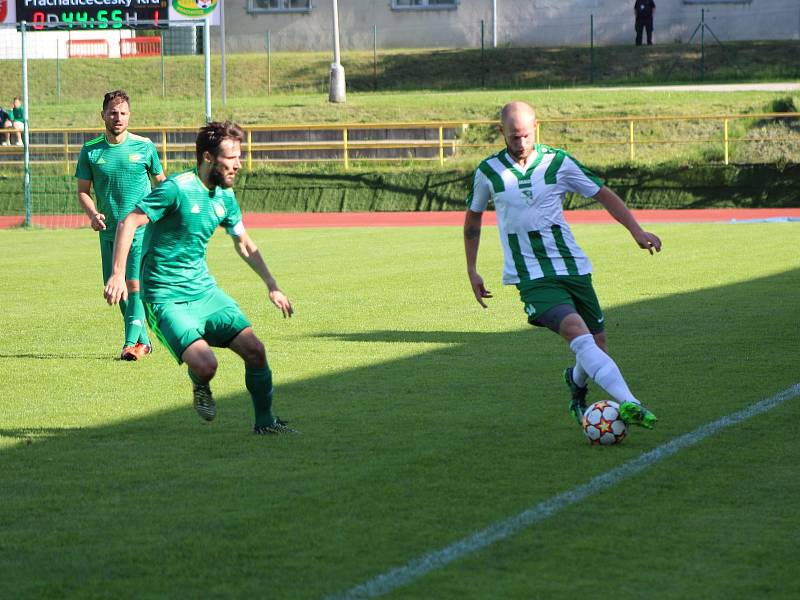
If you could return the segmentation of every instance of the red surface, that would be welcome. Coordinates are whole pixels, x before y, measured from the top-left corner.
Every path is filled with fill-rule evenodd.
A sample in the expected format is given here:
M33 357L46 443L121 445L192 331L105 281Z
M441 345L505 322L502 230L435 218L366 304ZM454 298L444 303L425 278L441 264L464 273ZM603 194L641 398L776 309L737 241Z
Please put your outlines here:
M390 227L413 226L458 226L463 225L464 213L459 211L448 212L382 212L360 213L289 213L249 214L245 215L245 225L254 228L262 227L281 228L330 227ZM633 210L638 222L645 223L692 222L729 222L734 219L741 220L786 217L800 218L800 207L790 209L693 209L671 210ZM587 210L585 211L565 211L569 223L612 223L614 219L604 210ZM486 226L496 224L495 212L486 212L483 222Z
M350 227L457 226L463 225L464 213L460 211L434 212L374 212L326 213L249 213L244 216L245 226L252 228L295 228ZM724 222L785 217L800 218L800 208L781 209L691 209L669 210L633 210L634 215L640 223L667 223ZM88 222L76 214L68 216L38 216L33 218L33 224L42 227L68 227L88 226ZM586 210L582 211L566 211L566 216L569 223L612 223L612 218L605 210ZM0 216L0 229L22 225L24 219L20 216ZM484 225L496 224L495 212L487 212L484 217Z

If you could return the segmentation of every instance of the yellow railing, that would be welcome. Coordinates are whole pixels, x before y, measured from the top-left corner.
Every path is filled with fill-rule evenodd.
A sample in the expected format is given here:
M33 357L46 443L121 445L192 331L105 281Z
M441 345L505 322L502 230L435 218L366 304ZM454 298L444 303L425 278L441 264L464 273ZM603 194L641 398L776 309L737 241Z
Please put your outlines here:
M423 122L319 124L295 124L244 126L243 161L249 170L257 163L280 162L339 162L346 171L356 161L427 160L444 166L448 157L478 149L497 148L500 130L486 137L494 141L486 143L469 143L462 141L462 133L469 127L480 126L498 127L497 122L489 120L459 120ZM730 123L740 120L800 119L800 113L761 113L757 114L659 116L542 119L536 124L536 143L547 143L557 146L624 146L631 161L636 159L636 147L653 145L706 144L722 144L724 164L729 164L731 145L738 142L779 141L800 142L800 134L790 138L768 137L731 137ZM103 133L100 129L55 128L30 130L30 158L32 163L64 163L66 173L70 173L84 140ZM133 128L136 133L149 136L158 147L165 170L172 161L194 162L194 127ZM719 135L663 137L646 136L636 131L647 124L671 122L683 123L716 121L721 125ZM563 130L586 125L607 125L601 137L597 137L596 126L591 131L595 137L570 139ZM22 160L22 147L2 146L0 150L0 164L20 164ZM800 161L799 157L786 157L791 162Z
M456 146L455 130L463 126L463 122L443 122L407 123L298 124L257 126L244 126L243 161L250 170L255 163L290 161L299 162L332 161L342 162L344 169L349 169L351 160L435 160L443 167L448 154L453 154ZM84 141L102 134L102 129L60 128L30 128L30 158L33 163L63 163L67 173L75 162ZM159 150L162 165L166 168L171 161L193 162L195 150L194 139L196 127L169 127L153 128L143 127L134 129L137 134L151 137ZM21 164L23 149L12 147L0 147L0 164ZM370 139L369 131L387 130L383 139ZM357 156L360 151L382 152L385 156L371 157ZM264 141L257 138L277 134L290 139ZM292 153L299 157L286 159L275 154ZM414 156L421 150L428 150L428 156ZM324 154L321 158L308 155L315 152ZM362 139L354 138L354 134L359 134Z
M739 142L792 142L800 144L800 134L789 137L762 137L754 136L730 137L730 123L739 120L749 120L796 119L800 122L800 112L784 112L780 113L762 113L719 115L640 116L581 118L539 119L536 124L536 143L545 143L559 145L550 138L559 137L548 133L556 126L562 125L596 124L625 125L625 141L604 138L575 141L569 141L569 145L618 146L624 144L627 148L628 157L632 162L636 156L635 148L639 146L656 145L673 145L707 143L722 143L724 164L730 164L730 149L732 144ZM715 121L721 124L721 134L717 137L640 138L636 133L636 126L646 123L665 122L685 123L700 121ZM496 144L460 144L458 149L496 147ZM468 125L494 125L496 121L483 120L464 122ZM786 158L791 162L800 161L800 154Z

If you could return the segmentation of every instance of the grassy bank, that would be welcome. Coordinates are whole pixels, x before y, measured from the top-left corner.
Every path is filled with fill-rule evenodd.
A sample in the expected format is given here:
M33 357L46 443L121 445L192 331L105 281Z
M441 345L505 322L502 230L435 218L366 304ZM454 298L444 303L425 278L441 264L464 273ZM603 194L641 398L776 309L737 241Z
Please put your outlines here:
M543 116L625 114L737 112L772 97L768 94L718 95L702 99L696 94L676 100L680 95L600 92L601 87L697 82L698 46L666 45L649 48L607 47L594 49L595 76L589 79L590 48L498 48L486 52L482 64L479 50L388 51L379 53L377 81L371 52L346 52L343 58L349 89L348 102L342 106L327 103L327 84L330 56L326 53L274 53L269 71L265 54L234 54L227 57L227 105L221 105L219 57L212 57L213 114L217 117L231 117L243 123L340 122L352 121L493 118L500 103L521 95L543 106ZM204 119L202 56L166 57L163 66L159 58L83 60L33 60L29 62L30 112L34 127L95 126L102 93L121 86L134 98L135 122L146 126L164 123L195 125ZM793 80L800 77L800 64L794 59L800 51L800 41L771 42L740 42L706 48L704 82ZM0 60L0 76L10 90L21 88L20 61ZM594 91L550 92L554 88L581 87L595 85ZM420 101L419 91L458 92L450 94L428 94Z
M700 45L672 44L635 48L630 46L527 48L461 49L385 50L374 57L372 51L345 51L342 57L349 92L496 89L541 89L593 85L644 85L677 83L792 80L800 77L800 64L794 59L800 52L800 41L735 42L706 46L702 70ZM39 103L67 99L92 99L111 81L120 82L137 96L161 97L164 87L167 97L190 99L203 93L203 56L167 56L162 64L161 57L125 59L81 60L32 60L29 66L32 99ZM257 97L270 94L322 93L327 91L330 63L330 52L272 53L269 61L266 53L228 54L226 63L229 98ZM0 62L0 74L10 87L20 83L19 62L7 60ZM212 84L219 91L220 58L214 55L212 65Z

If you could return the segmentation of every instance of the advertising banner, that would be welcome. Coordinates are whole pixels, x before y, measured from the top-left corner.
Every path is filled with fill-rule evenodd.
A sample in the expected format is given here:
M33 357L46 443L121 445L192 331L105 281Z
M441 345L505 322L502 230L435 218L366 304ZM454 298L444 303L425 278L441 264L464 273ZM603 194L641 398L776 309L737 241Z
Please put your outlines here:
M159 27L161 21L198 20L210 15L211 25L219 25L218 0L0 0L0 23L19 23L25 20L29 25L30 29L37 30L45 29L45 24L61 22L68 28L103 30L142 27ZM140 21L154 21L157 25L145 25Z

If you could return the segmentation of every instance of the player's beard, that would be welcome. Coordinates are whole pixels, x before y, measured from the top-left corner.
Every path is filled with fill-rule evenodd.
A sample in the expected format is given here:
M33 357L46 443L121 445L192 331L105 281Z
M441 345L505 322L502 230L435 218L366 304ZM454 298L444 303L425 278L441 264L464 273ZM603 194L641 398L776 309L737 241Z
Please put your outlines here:
M510 156L517 162L524 163L530 155L530 151L526 156L523 157L525 150L523 147L520 151L516 152L507 146L507 151Z
M234 177L229 184L226 182L225 177L221 170L221 166L215 164L214 168L213 168L209 174L209 182L212 188L213 189L218 186L224 189L232 187L235 179L235 174Z
M106 129L109 134L113 136L117 136L121 135L125 131L127 127L123 125L118 126L120 127L119 131L116 131L116 126L108 126L107 124Z

